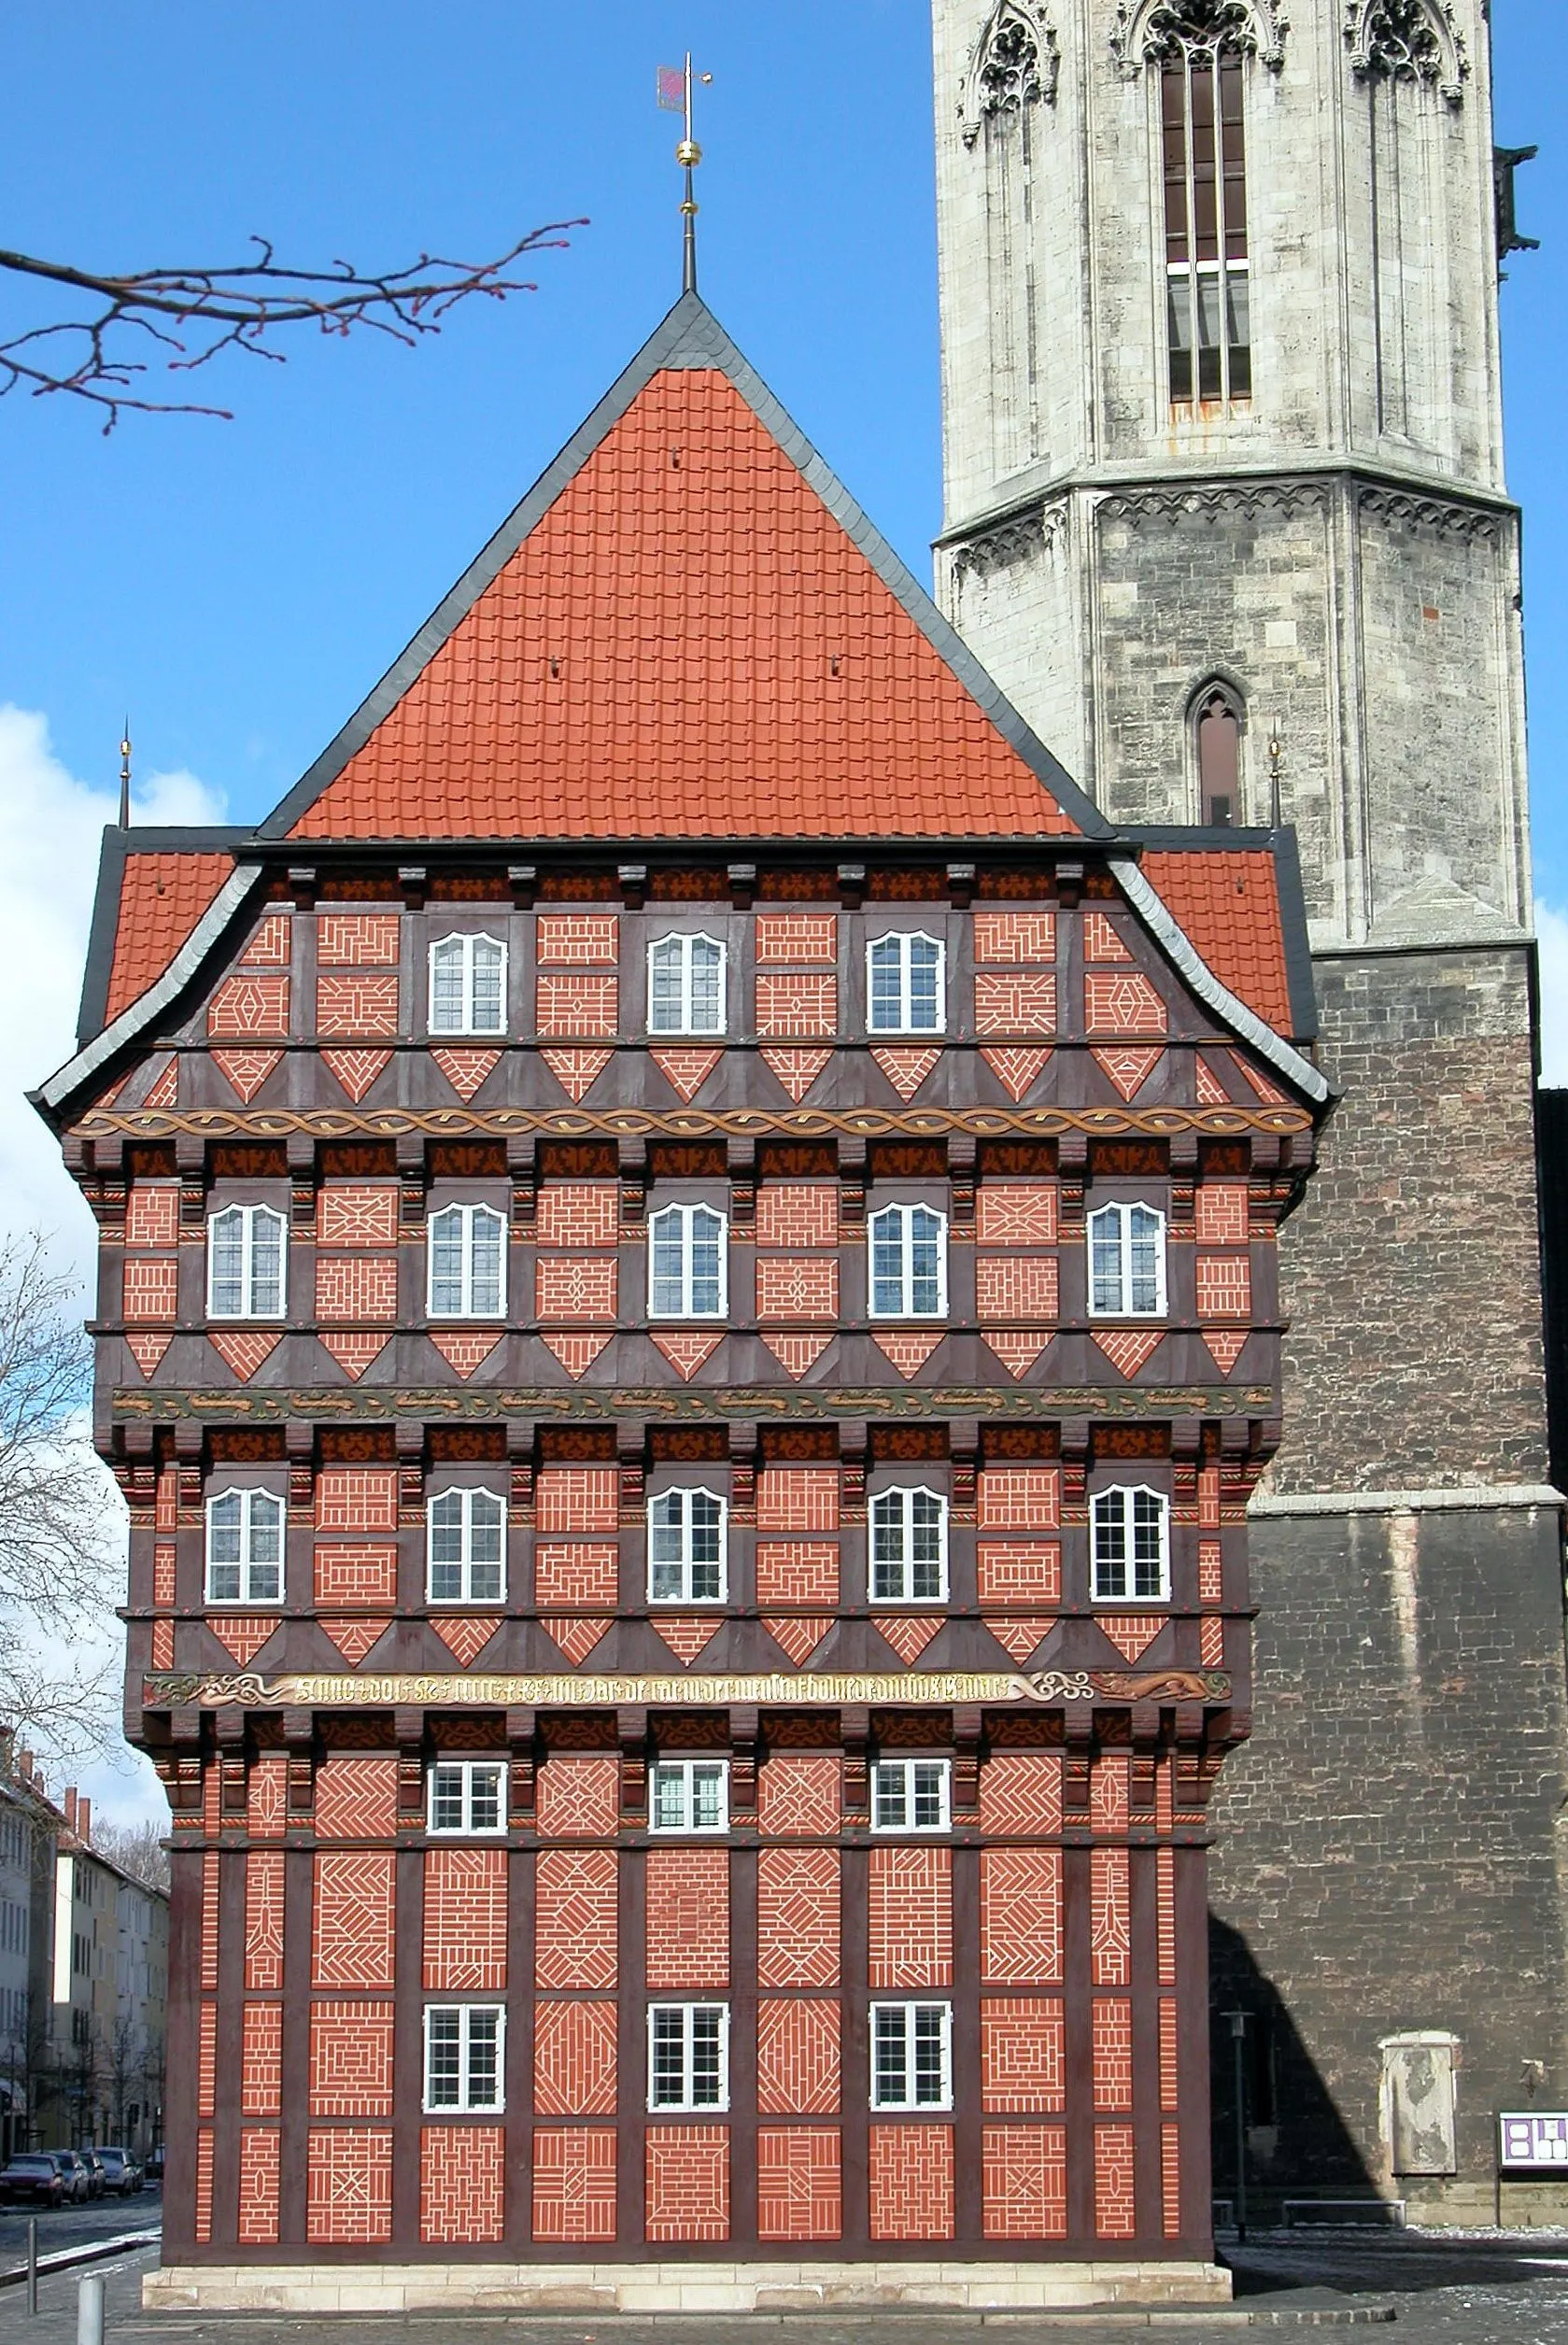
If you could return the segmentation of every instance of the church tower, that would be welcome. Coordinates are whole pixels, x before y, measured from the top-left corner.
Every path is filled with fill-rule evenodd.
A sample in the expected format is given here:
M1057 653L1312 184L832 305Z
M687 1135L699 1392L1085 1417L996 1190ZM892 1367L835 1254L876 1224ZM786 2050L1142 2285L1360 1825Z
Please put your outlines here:
M1341 1094L1312 1197L1285 1236L1286 1445L1254 1509L1260 1728L1222 1790L1215 1879L1216 2007L1246 2010L1252 2191L1377 2187L1434 2211L1490 2206L1490 2110L1516 2102L1527 2062L1548 2106L1568 2095L1568 1977L1558 1861L1566 1772L1559 1508L1547 1480L1532 1101L1534 1011L1517 512L1504 485L1497 282L1499 238L1485 0L933 0L946 474L938 598L978 657L1103 812L1120 826L1293 826L1298 841L1321 1019L1320 1063ZM1223 2126L1215 2188L1236 2180Z

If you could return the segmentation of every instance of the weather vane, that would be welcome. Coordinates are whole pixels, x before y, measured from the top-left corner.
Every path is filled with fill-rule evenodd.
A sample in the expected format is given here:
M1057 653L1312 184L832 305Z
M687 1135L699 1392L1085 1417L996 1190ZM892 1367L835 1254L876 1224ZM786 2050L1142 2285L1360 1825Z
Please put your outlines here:
M132 742L129 732L128 713L124 720L120 746L120 827L123 829L130 826L131 770Z
M703 157L693 134L693 74L690 51L686 53L683 67L658 66L657 81L658 107L684 114L684 134L675 150L675 159L685 171L685 198L680 207L684 221L683 291L697 291L696 218L699 207L694 195L693 172ZM713 75L704 72L699 78L702 85L712 85Z

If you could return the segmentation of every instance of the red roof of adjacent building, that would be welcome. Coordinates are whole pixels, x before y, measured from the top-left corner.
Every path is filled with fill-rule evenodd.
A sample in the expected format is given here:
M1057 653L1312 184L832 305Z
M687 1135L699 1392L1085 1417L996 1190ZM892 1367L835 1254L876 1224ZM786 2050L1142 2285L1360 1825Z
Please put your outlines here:
M197 925L234 868L233 856L223 853L149 852L128 855L124 860L103 1023L108 1024L161 976Z
M1150 848L1143 855L1141 869L1194 947L1220 982L1278 1033L1290 1036L1293 1023L1275 859L1270 850L1165 851Z

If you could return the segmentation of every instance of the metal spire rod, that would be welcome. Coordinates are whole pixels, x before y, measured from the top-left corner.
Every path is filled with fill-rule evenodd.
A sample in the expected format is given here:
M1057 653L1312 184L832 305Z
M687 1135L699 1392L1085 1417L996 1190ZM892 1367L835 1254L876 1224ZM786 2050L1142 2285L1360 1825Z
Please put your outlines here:
M659 105L684 113L684 134L674 154L685 174L685 196L680 207L684 223L683 245L683 292L695 293L698 286L696 224L699 208L694 191L694 169L702 161L702 150L693 135L693 75L691 56L688 50L678 78L675 69L660 68L658 77ZM705 73L698 77L704 85L711 84L713 76Z
M120 748L120 799L119 823L121 829L130 827L131 764L132 742L129 732L128 713L123 722Z

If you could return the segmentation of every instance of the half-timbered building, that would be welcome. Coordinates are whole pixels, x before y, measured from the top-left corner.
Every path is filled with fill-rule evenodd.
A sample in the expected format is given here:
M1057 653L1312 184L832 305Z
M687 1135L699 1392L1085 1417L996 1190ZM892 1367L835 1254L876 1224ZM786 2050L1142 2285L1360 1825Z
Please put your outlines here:
M1250 1718L1246 1500L1280 1436L1276 1231L1303 1188L1325 1106L1291 834L1113 830L1011 710L692 293L688 294L295 791L254 831L107 833L78 1055L37 1095L101 1222L96 1434L132 1507L126 1726L169 1787L175 1870L162 2302L708 2306L907 2300L997 2305L1211 2295L1205 1878L1209 1786Z

